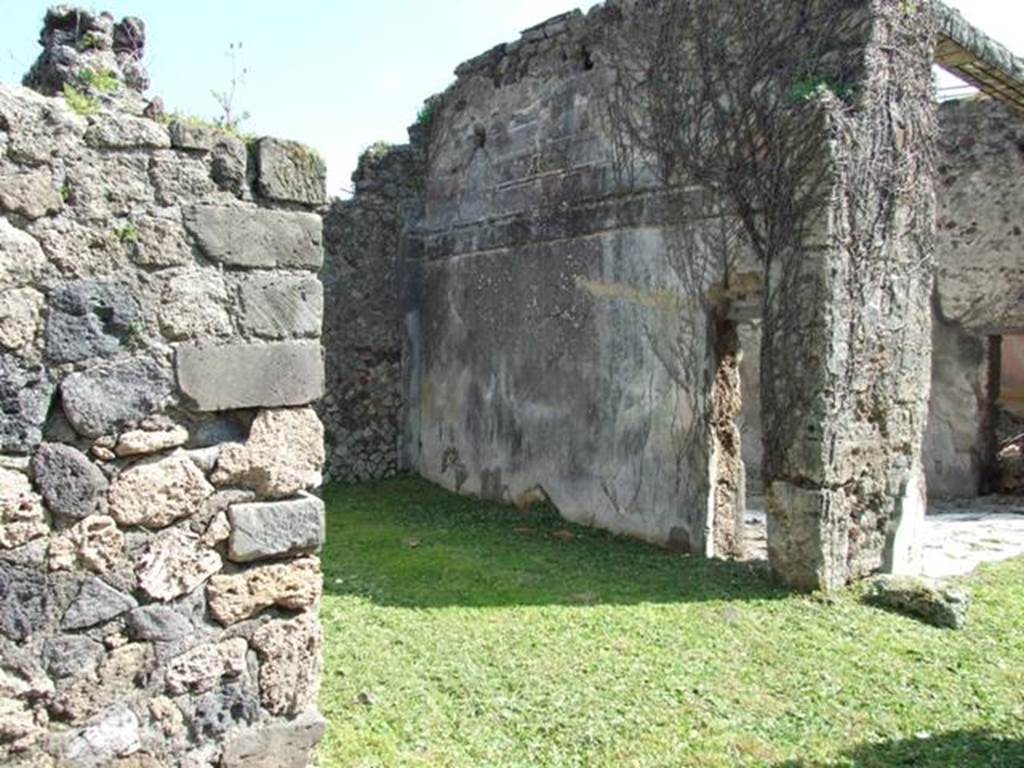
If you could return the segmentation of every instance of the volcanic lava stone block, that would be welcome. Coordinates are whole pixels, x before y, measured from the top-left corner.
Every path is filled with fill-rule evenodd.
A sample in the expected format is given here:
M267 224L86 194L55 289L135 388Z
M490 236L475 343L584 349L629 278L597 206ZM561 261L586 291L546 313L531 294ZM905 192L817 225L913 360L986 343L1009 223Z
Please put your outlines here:
M140 321L139 305L126 288L115 284L91 281L82 281L67 285L55 291L50 300L50 312L46 328L46 352L51 360L58 363L82 361L94 357L110 356L122 349Z
M8 563L0 560L0 633L15 641L23 641L46 624L48 601L46 577L41 573Z
M146 358L135 358L123 362L101 365L67 377L61 386L62 400L67 419L79 434L94 438L113 433L128 425L162 410L171 396L173 388L169 373L154 360Z
M100 499L108 486L105 476L84 454L70 446L52 443L42 445L33 458L31 465L33 476L49 511L78 519L85 518L96 511Z
M41 366L28 365L11 355L0 355L0 450L26 454L42 440L42 430L52 397L54 386L46 372Z

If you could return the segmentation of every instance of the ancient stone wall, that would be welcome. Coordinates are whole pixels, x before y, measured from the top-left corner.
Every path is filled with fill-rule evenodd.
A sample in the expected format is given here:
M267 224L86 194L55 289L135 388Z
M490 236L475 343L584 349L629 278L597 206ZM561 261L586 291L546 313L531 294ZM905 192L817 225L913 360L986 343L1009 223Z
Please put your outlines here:
M436 103L425 132L427 163L423 217L402 250L404 375L403 463L450 489L525 504L548 499L569 519L708 554L712 548L709 513L711 384L715 376L711 326L700 297L715 282L713 273L692 282L670 255L686 252L672 243L685 242L697 250L718 216L697 189L662 189L650 172L628 181L616 174L612 138L604 124L611 72L601 36L614 32L618 3L611 2L588 14L566 14L525 32L519 41L498 47L459 67L457 83Z
M938 306L942 317L977 335L995 335L1024 331L1024 208L1024 120L999 102L975 99L947 102L941 106L938 175L938 257L937 286Z
M325 476L330 480L357 481L390 477L398 471L399 417L401 402L401 361L398 254L405 222L415 220L422 183L422 164L412 146L395 147L384 145L371 148L363 156L353 179L355 190L351 200L334 200L324 220L325 262L321 275L325 293L324 336L330 340L326 348L326 391L317 408L325 426L326 454Z
M53 93L72 86L68 99L0 85L0 763L18 766L303 766L324 725L316 710L321 641L316 611L322 587L317 553L323 536L323 504L309 493L321 483L322 427L310 406L324 387L320 344L322 232L323 165L300 145L263 138L248 145L232 134L186 122L161 123L140 115L145 105L126 67L106 56L130 28L135 53L142 55L141 23L64 10L49 14L43 40L49 46L29 81Z
M938 496L970 496L995 489L995 460L998 426L998 346L991 338L1024 331L1024 119L1003 105L983 98L944 103L940 110L942 132L939 148L938 265L936 287L936 350L925 460L931 494Z
M946 102L939 107L938 215L936 300L933 304L933 360L928 425L922 453L929 495L940 498L974 496L984 487L986 466L990 463L991 398L989 336L1019 328L1020 297L1024 294L1024 157L1024 123L1003 105L987 100ZM763 452L760 419L759 364L760 330L751 323L742 334L744 405L742 428L748 481L756 484Z

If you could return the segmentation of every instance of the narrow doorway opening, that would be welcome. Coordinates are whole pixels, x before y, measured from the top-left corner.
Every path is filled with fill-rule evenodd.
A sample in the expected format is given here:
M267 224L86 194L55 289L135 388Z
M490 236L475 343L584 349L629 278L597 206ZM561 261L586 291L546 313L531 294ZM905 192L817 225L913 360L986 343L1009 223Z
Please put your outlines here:
M712 550L715 557L740 560L767 560L767 509L762 467L764 455L760 387L761 319L748 316L737 319L724 317L716 319L716 372L714 382L712 408L713 485L712 490Z
M741 453L746 483L745 505L742 513L744 536L744 558L754 560L767 560L767 503L763 475L764 450L761 401L761 370L762 322L759 317L742 322L738 325L739 359L742 405L737 418L737 425L741 439Z
M998 352L998 371L993 371L993 384L998 387L994 393L994 477L990 480L997 492L1014 495L1024 495L1024 334L1007 334L999 338L998 347L992 351Z

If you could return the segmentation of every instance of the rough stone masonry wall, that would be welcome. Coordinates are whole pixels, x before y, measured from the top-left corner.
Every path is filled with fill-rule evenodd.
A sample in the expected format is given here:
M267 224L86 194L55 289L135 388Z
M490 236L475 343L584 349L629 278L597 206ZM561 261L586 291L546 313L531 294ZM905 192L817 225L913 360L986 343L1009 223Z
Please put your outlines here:
M361 481L392 476L398 471L399 415L401 404L398 256L405 221L414 220L421 190L422 164L412 146L396 147L381 145L366 151L353 178L355 189L352 199L334 201L324 218L325 264L321 274L325 296L324 333L329 342L326 348L326 392L317 409L325 426L326 457L325 477L339 481Z
M452 490L525 504L548 499L569 519L709 555L714 546L710 532L710 393L714 376L712 330L700 299L715 277L694 285L671 259L673 239L699 243L716 220L699 189L665 190L650 172L628 184L616 172L611 136L604 123L612 71L601 36L612 33L620 2L609 2L584 16L576 11L526 31L519 41L498 47L460 66L456 84L437 101L424 134L427 162L423 217L402 248L404 376L403 463ZM692 215L679 217L683 201Z
M51 93L70 82L88 98L89 116L78 115L64 100L0 85L0 763L17 766L303 766L324 725L316 710L321 641L316 611L322 587L317 553L323 534L323 504L308 492L320 484L322 429L309 404L320 396L323 384L320 344L322 229L316 209L324 203L322 163L299 145L264 138L248 146L230 134L178 122L167 126L138 115L145 104L111 51L126 28L141 56L141 23L61 9L49 14L42 42L48 46L30 81ZM81 73L100 66L119 81L115 89L92 90Z
M929 423L924 453L930 492L937 496L969 496L992 489L998 383L991 380L990 356L1000 354L988 337L1024 332L1024 120L1003 105L983 98L945 103L940 108L941 139L938 172L938 263L935 306L935 353Z
M936 247L937 275L932 331L932 382L923 460L930 497L973 497L984 488L983 476L992 451L986 434L992 415L988 335L1019 331L1023 326L1020 314L1024 305L1024 122L1000 103L983 99L947 102L939 106L938 181L937 185L938 227ZM742 428L748 482L757 480L763 456L763 437L760 421L759 365L760 325L752 323L742 326L744 414Z
M783 282L773 270L768 276L762 375L765 434L765 482L769 493L768 547L771 566L790 586L831 589L878 570L912 570L920 549L920 526L924 513L924 479L919 456L926 422L930 356L930 307L934 229L931 144L934 140L934 110L930 71L933 40L927 35L926 9L874 0L860 5L871 13L864 49L864 74L850 105L826 100L833 179L831 194L820 215L821 228L790 261L780 263Z

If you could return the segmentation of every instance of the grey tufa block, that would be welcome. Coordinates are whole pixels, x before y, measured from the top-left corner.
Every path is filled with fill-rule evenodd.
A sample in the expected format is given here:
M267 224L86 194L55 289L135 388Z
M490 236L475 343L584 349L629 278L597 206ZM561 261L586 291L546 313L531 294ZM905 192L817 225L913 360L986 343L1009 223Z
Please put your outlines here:
M229 558L234 562L247 563L259 560L313 553L319 550L323 542L325 533L324 505L321 500L305 493L301 498L287 501L238 504L230 507L228 514L232 526L228 546Z
M165 605L150 605L135 609L126 616L126 625L131 639L154 642L172 642L195 633L195 627L183 613L173 607Z
M195 206L185 215L185 223L205 257L230 267L259 268L298 268L318 270L323 264L322 222L320 217L312 213L275 211L241 207Z
M324 368L320 344L314 341L295 341L280 343L258 344L234 344L214 346L184 345L177 349L176 369L180 390L192 400L199 411L216 411L260 407L278 407L306 405L320 398L324 388Z
M240 278L238 288L241 307L239 322L243 332L262 338L279 339L294 337L320 335L323 312L323 291L320 281L313 275L290 276L273 273L260 272L245 275Z
M326 167L323 161L315 152L299 143L263 137L256 145L256 162L257 166L256 189L261 196L274 201L299 203L316 206L326 204Z
M326 725L324 718L316 711L310 710L287 722L279 722L255 728L236 730L226 742L221 765L225 768L305 768L309 764L310 752L323 736Z
M60 626L65 630L77 630L92 627L106 622L126 612L136 608L138 604L134 598L114 588L97 578L90 578L82 586L78 594L65 613Z

